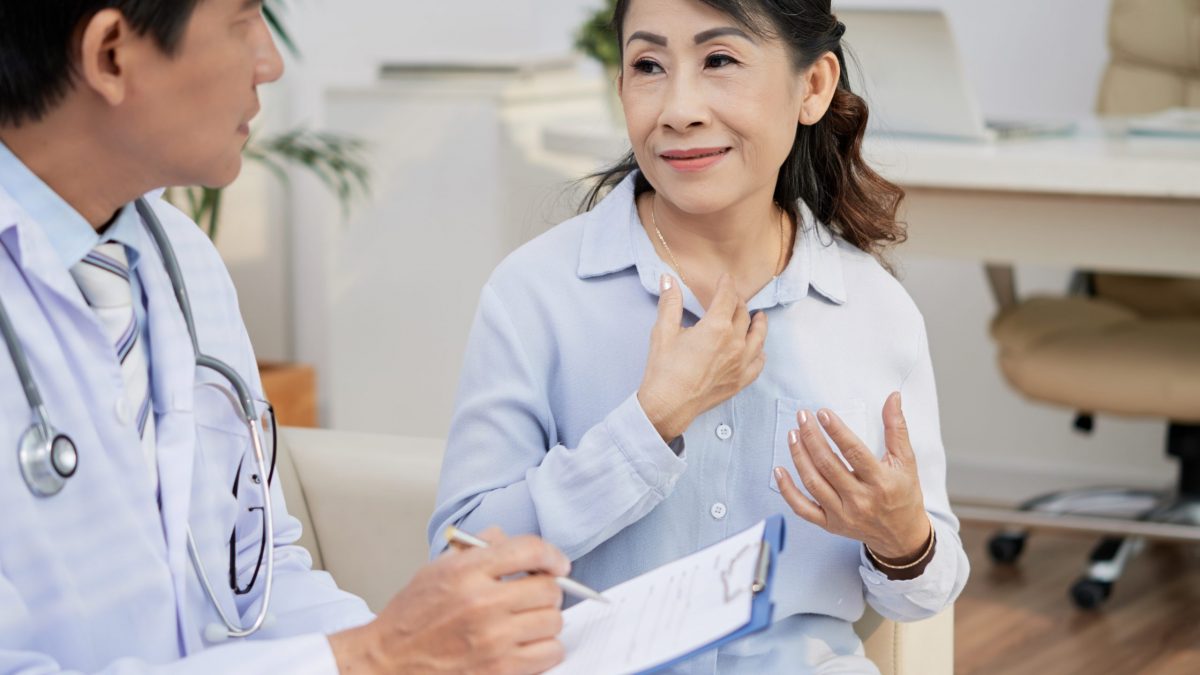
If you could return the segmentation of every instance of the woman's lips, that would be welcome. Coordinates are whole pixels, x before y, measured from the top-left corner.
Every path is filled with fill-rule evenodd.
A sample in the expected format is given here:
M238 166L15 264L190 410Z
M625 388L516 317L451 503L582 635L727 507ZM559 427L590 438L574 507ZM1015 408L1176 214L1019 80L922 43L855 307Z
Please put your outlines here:
M732 149L727 146L722 148L699 148L684 150L673 150L662 153L660 157L677 171L686 172L696 172L705 170L721 161Z

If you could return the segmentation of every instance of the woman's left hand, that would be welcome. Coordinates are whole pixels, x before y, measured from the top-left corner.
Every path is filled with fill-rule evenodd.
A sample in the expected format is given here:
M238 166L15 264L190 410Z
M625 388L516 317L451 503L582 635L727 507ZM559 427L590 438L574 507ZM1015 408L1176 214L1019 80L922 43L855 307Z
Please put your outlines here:
M910 560L919 557L927 545L931 534L913 450L910 443L899 393L893 393L883 406L886 452L880 461L834 413L824 409L815 415L804 410L797 414L799 429L788 434L791 454L801 480L811 495L811 500L797 488L789 473L777 467L774 472L782 495L797 515L831 533L864 542L875 556L891 560ZM853 470L848 469L827 443L822 427L834 441Z

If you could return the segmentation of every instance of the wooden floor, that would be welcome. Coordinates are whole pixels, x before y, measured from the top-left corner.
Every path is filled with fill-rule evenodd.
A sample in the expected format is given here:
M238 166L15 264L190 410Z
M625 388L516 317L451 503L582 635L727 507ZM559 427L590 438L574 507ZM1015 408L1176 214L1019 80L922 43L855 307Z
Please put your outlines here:
M1020 562L1014 567L995 566L984 549L993 527L965 524L961 533L973 568L970 581L956 605L956 673L963 675L1126 675L1200 675L1200 550L1196 547L1162 544L1148 546L1129 566L1104 608L1096 613L1076 610L1067 591L1080 573L1095 541L1095 537L1042 531L1030 536Z

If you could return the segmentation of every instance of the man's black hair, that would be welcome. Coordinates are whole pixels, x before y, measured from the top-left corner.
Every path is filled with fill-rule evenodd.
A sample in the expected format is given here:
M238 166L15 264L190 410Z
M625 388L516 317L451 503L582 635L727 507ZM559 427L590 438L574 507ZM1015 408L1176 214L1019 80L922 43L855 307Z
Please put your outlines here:
M40 119L68 93L73 84L81 28L101 10L114 7L123 14L137 33L152 36L164 53L173 54L179 46L189 19L200 0L0 0L0 126L14 126Z

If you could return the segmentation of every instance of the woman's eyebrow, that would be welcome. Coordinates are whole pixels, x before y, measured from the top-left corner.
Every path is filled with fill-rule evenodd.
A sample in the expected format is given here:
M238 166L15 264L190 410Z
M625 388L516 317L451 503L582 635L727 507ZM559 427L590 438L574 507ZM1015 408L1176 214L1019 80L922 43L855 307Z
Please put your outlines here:
M754 39L744 31L736 27L729 26L727 27L720 27L704 31L697 34L694 37L695 44L699 45L717 38L727 36L739 37L752 43L756 43Z
M641 39L663 47L668 46L668 40L666 37L644 31L637 31L632 34L626 44L626 47L635 40Z

